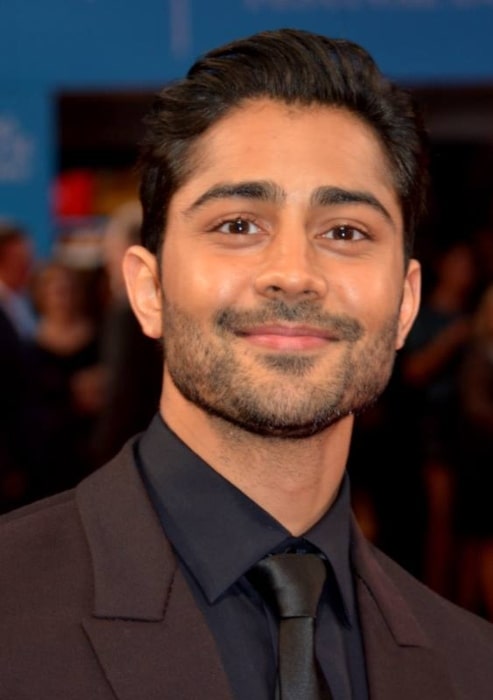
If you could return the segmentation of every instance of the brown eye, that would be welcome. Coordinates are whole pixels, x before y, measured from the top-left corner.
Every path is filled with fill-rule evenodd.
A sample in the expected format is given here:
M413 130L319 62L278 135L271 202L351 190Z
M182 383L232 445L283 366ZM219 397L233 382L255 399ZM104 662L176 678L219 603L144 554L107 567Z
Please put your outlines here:
M361 240L367 237L364 233L357 229L351 226L345 225L340 225L333 228L326 232L325 237L335 240L344 241L354 241Z
M218 231L223 232L221 233L236 234L251 235L259 232L260 228L252 222L246 219L240 218L236 218L236 219L223 222L218 228Z

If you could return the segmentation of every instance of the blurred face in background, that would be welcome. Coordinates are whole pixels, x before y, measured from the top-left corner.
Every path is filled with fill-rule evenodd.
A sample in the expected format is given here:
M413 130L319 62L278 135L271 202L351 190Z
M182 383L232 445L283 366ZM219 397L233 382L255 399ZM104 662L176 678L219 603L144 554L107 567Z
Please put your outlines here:
M49 265L39 271L35 279L33 293L34 301L40 315L44 317L69 317L79 315L82 305L82 299L81 292L75 272L60 265Z
M466 300L473 289L476 281L476 272L474 256L470 247L466 244L457 244L445 253L439 262L438 269L438 274L441 284L446 286L457 293Z
M25 238L18 238L11 241L5 245L0 258L0 278L6 286L15 292L19 293L26 289L29 282L33 266L33 252L31 244L29 240Z

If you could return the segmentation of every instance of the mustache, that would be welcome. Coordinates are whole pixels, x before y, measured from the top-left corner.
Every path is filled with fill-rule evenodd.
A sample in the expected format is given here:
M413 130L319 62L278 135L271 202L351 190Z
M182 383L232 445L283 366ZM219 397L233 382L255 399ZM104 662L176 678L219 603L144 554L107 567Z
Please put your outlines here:
M265 325L273 325L279 323L295 323L312 327L334 334L338 339L354 343L364 335L364 328L358 320L345 314L335 314L315 308L312 301L302 301L295 304L288 304L282 300L271 300L258 309L250 310L239 310L231 308L220 309L215 315L214 322L217 328L224 332L235 333L240 333L254 326Z

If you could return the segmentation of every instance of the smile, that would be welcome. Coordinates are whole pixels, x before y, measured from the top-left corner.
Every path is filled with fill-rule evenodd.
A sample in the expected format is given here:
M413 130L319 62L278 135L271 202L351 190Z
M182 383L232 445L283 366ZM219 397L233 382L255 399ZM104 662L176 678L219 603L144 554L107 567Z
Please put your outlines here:
M270 326L264 326L254 327L237 333L237 335L253 345L279 351L298 351L315 350L326 346L330 342L337 342L339 339L334 333L329 331L307 326L268 325Z

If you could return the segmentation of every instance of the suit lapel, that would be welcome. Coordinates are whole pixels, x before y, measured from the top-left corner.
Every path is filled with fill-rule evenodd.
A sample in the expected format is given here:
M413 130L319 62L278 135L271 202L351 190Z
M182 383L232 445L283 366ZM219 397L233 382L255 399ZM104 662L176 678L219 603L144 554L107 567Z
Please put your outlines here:
M83 482L77 489L77 501L93 564L94 584L93 613L81 622L116 697L120 700L191 700L208 697L218 700L233 700L214 641L181 573L137 472L129 446L118 458ZM439 700L454 700L455 695L439 657L409 607L359 531L354 528L352 553L371 700L412 700L423 697Z
M208 697L220 700L232 700L227 681L214 641L186 583L144 489L134 464L131 449L127 448L118 458L81 484L77 490L78 507L88 540L94 570L94 591L93 614L83 620L82 624L107 678L119 700L155 700Z
M356 527L354 534L353 549L353 562L356 578L356 588L364 645L370 700L415 700L419 698L432 698L436 700L452 700L456 697L445 669L437 651L433 649L425 632L416 619L409 605L372 552L370 547Z

